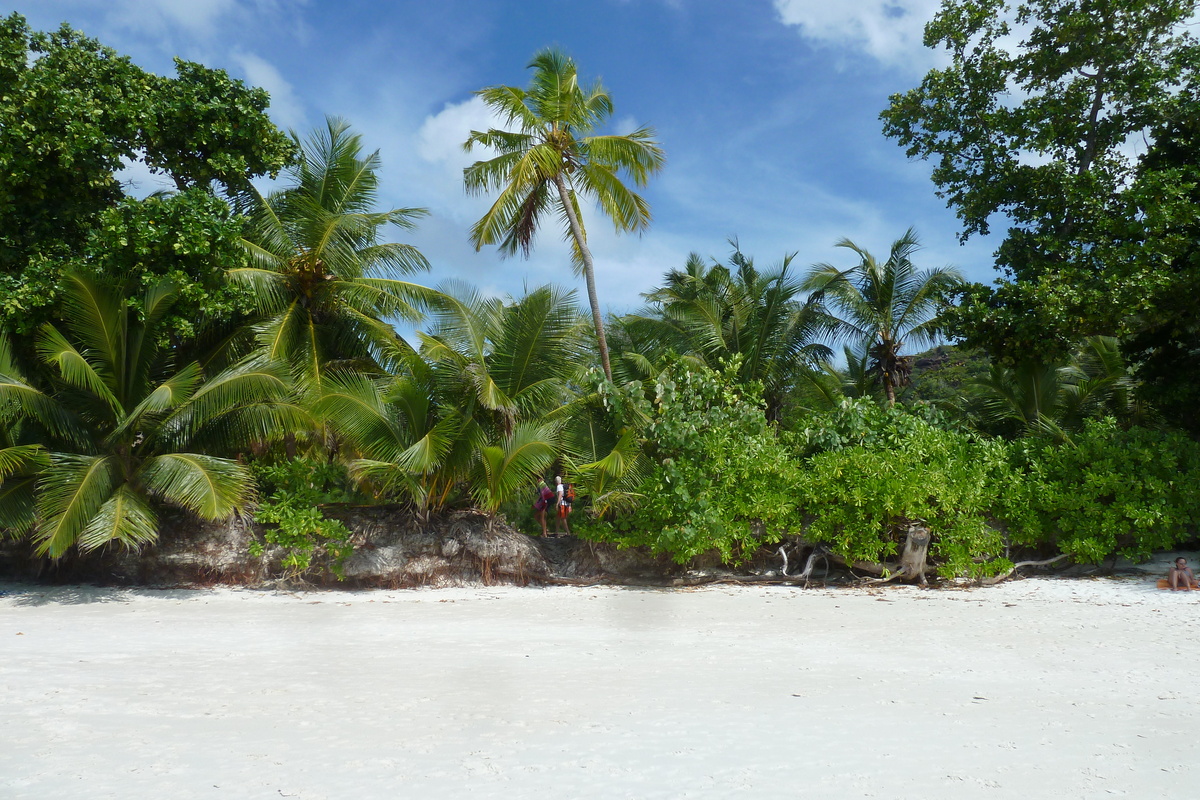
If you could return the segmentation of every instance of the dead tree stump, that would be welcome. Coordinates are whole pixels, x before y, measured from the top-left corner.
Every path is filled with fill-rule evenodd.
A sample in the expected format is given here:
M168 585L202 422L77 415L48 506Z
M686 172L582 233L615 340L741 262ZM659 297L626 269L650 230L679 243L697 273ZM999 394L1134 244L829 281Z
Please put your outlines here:
M906 523L906 537L899 564L901 573L906 581L916 580L922 585L926 584L925 572L927 568L927 556L932 537L930 531L923 521L913 520Z

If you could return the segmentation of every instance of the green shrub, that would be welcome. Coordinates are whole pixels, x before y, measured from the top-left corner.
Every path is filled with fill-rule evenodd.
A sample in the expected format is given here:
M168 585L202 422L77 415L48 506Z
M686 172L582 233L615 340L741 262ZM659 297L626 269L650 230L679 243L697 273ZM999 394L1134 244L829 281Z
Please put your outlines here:
M1035 546L1053 545L1077 561L1096 563L1115 555L1136 560L1146 559L1154 551L1172 548L1194 534L1196 522L1200 517L1200 444L1177 432L1137 427L1124 430L1111 419L1090 422L1066 444L1052 444L1026 439L1013 444L1013 465L1024 474L1005 491L1003 514L1012 526L1014 543Z
M759 387L736 385L736 361L720 373L675 362L658 374L644 449L650 463L636 493L640 496L635 511L618 516L611 526L587 526L588 533L613 540L624 546L644 545L656 552L668 554L681 563L715 548L726 562L736 563L748 557L761 545L779 541L786 534L800 528L795 506L796 465L766 423Z
M832 409L811 415L792 431L784 435L784 439L799 458L806 458L819 453L853 447L880 448L895 448L903 446L909 438L930 427L952 430L963 430L938 409L927 405L908 407L899 405L889 408L867 398L848 398Z
M313 555L319 548L332 557L330 568L338 578L342 578L342 565L353 549L349 542L350 532L342 522L326 518L321 508L323 504L354 501L356 497L350 489L345 468L340 464L312 460L301 457L273 464L261 463L254 465L253 469L259 483L261 500L256 513L256 520L264 525L265 543L283 547L286 552L282 564L289 576L297 576L311 568ZM251 544L251 553L257 557L262 555L265 549L264 543Z
M887 430L874 429L864 443L820 453L809 459L798 488L799 502L808 520L806 539L828 544L833 552L849 561L883 562L896 555L903 542L905 522L922 520L932 533L930 559L942 576L994 574L1009 567L1002 535L988 523L997 505L1001 485L1011 477L1006 445L998 440L978 440L966 434L942 430L911 416L889 413L889 417L902 424Z

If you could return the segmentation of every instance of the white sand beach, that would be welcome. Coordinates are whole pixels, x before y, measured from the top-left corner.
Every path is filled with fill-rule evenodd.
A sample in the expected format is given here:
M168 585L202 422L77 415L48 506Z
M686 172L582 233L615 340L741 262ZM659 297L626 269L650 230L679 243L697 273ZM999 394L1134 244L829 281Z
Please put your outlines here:
M1196 676L1200 645L1200 592L1161 592L1149 577L1020 580L987 589L808 589L720 586L694 590L607 588L469 588L444 590L284 593L242 590L134 590L0 586L0 798L356 798L1014 798L1185 797L1194 793L1200 770Z

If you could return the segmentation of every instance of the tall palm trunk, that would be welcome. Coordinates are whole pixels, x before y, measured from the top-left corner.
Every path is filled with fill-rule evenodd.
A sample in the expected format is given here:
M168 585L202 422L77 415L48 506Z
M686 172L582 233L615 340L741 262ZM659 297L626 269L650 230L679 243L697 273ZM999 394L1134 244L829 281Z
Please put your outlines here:
M603 371L608 381L613 380L604 326L594 282L594 263L573 203L570 198L570 194L564 178L561 173L555 176L555 181L565 213L568 219L572 233L581 254L587 291L595 326Z

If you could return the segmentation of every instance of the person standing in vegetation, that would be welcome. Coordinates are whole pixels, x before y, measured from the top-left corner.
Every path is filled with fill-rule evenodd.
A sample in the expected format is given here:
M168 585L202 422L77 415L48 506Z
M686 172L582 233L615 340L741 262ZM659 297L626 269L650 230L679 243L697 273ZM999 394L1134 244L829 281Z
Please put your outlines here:
M541 527L541 536L548 537L548 532L546 518L546 510L555 494L542 479L539 483L538 498L533 506L535 517L538 521Z
M556 518L556 535L561 535L564 528L566 535L571 535L568 518L573 504L573 490L568 491L570 484L564 484L561 476L556 476L557 513Z

